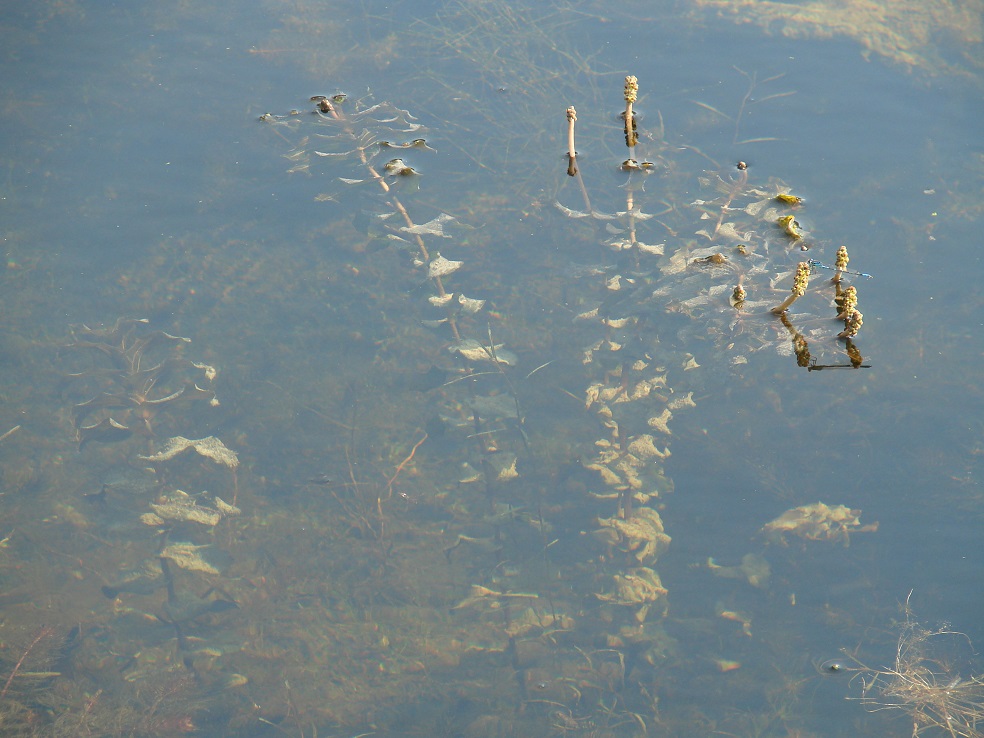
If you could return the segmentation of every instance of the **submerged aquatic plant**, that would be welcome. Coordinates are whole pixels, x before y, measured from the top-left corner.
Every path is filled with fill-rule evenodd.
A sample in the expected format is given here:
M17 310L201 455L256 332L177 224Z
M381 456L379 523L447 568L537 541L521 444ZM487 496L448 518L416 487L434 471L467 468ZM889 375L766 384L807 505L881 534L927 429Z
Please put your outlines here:
M184 357L184 348L192 339L149 328L150 320L121 318L109 327L73 326L73 342L67 347L75 349L87 349L106 358L109 362L93 362L89 368L67 374L78 388L89 394L91 398L74 406L74 418L78 442L122 440L134 434L154 435L154 418L166 409L172 411L177 404L202 401L214 407L219 404L211 385L218 373L214 367Z
M7 697L16 678L26 676L23 668L30 658L38 658L38 653L44 650L42 644L47 640L53 639L55 632L51 626L42 626L37 631L28 644L24 647L9 673L0 692L0 701ZM41 677L58 675L54 673L40 674ZM39 677L36 673L29 676ZM42 656L42 660L46 657Z

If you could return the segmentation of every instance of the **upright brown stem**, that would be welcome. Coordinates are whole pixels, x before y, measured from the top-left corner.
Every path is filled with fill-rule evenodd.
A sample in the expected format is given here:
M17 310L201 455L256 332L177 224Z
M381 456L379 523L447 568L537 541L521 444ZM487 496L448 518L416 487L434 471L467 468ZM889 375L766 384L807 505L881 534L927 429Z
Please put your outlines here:
M638 79L634 76L627 76L625 79L624 94L625 104L624 119L626 144L630 151L630 158L634 158L634 148L638 141L633 105L637 99L638 91Z
M576 109L572 106L567 109L568 131L568 159L569 163L567 172L569 177L577 175L578 171L576 163L575 134Z
M10 674L0 694L0 701L6 696L14 679L27 658L35 647L45 638L53 634L53 629L48 626L42 626L34 638L21 655Z
M575 134L576 112L575 108L572 106L567 108L568 132L568 154L571 159L576 158L575 139Z

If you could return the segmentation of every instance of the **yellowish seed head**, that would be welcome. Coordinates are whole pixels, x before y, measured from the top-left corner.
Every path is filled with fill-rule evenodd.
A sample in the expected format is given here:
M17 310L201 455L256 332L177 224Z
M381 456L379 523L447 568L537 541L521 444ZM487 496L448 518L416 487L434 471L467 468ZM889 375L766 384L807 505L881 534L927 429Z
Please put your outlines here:
M634 76L628 76L625 78L624 95L625 101L628 103L635 103L637 99L638 89L638 79Z
M791 292L801 298L805 293L808 286L810 274L810 265L806 262L800 262L795 273L793 286Z

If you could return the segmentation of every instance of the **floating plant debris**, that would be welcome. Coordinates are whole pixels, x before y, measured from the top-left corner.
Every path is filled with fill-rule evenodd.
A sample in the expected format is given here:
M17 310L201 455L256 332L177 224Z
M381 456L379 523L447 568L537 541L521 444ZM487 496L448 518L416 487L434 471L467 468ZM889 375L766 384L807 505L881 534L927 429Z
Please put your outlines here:
M976 655L970 637L945 623L933 628L926 628L914 619L910 604L911 590L903 606L904 619L897 623L899 634L890 665L870 666L860 660L856 649L850 652L845 649L843 658L826 660L817 668L824 674L847 673L851 675L850 684L860 683L860 696L849 698L859 700L870 713L896 709L912 721L912 736L937 735L965 738L981 738L980 726L984 719L984 675L966 669Z

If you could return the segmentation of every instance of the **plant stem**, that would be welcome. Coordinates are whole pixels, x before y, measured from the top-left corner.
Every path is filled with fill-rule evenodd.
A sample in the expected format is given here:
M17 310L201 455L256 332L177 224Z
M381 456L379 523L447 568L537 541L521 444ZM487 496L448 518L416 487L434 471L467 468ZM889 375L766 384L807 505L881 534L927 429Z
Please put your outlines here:
M43 626L38 632L34 638L21 655L10 674L0 694L0 700L4 699L8 692L13 680L29 655L42 639L52 634L53 630L47 626Z
M572 177L577 175L578 171L576 163L575 134L576 109L572 106L567 108L568 132L568 158L569 162L567 174Z

